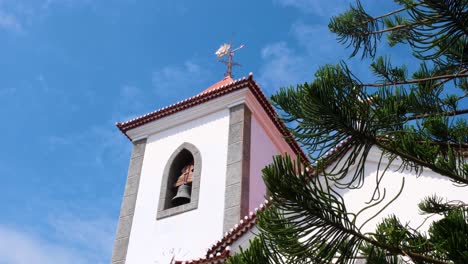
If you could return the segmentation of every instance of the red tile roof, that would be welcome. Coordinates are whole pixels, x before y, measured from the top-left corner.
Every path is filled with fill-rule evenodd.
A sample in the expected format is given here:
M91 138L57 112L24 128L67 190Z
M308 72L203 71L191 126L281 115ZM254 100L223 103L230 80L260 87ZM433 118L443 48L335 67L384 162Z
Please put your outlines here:
M230 255L230 247L235 241L241 237L255 226L256 222L256 217L257 213L268 207L269 201L265 199L265 202L261 204L259 208L257 208L247 216L240 220L239 224L237 224L227 232L225 234L221 239L215 242L207 251L205 257L191 260L181 261L176 261L175 264L196 263L223 263Z
M184 261L176 260L172 263L174 264L213 264L224 263L226 259L230 256L230 248L228 247L222 251L215 254L212 254L206 257L195 259Z
M206 89L202 92L201 93L201 94L206 93L210 91L214 90L218 88L229 84L233 82L235 82L234 81L231 76L227 76L218 82L212 85Z
M248 78L243 78L235 81L228 77L213 85L208 88L201 93L179 102L155 111L125 122L118 122L116 125L128 138L127 131L151 122L173 114L206 102L241 89L248 88L253 94L265 111L278 130L284 137L286 141L294 152L304 161L308 161L307 157L298 144L293 138L291 134L282 121L280 121L274 109L269 102L265 95L257 84L253 79L253 75L249 74Z
M252 210L249 214L239 221L239 223L237 224L227 232L226 232L222 238L214 243L207 251L207 257L211 254L215 254L217 252L221 252L234 243L237 239L241 237L254 227L256 223L256 218L257 214L267 208L270 203L270 200L265 200L264 203L260 204L259 208L255 208L253 212Z

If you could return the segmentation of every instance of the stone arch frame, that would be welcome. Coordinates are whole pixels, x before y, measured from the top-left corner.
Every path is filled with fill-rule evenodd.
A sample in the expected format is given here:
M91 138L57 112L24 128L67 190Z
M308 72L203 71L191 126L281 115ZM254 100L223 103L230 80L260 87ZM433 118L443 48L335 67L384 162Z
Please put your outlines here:
M159 197L158 206L157 219L160 219L178 214L188 211L192 210L197 209L198 205L200 188L201 173L202 165L202 160L200 152L197 147L190 143L185 142L177 148L170 157L165 166L162 178L161 188ZM191 198L189 203L184 204L168 208L168 194L170 183L170 179L171 169L174 162L179 156L179 155L185 151L187 151L193 156L194 166L193 179L192 183Z

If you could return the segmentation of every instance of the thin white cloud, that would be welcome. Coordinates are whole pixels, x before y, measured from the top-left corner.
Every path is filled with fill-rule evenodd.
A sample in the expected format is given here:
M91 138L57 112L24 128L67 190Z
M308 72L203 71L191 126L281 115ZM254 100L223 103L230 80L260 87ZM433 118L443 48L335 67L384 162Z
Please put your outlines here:
M74 249L64 246L59 243L52 243L28 232L8 226L0 225L0 263L17 264L28 264L32 263L39 264L62 263L77 264L92 263L83 257L81 253Z
M91 219L82 218L74 216L61 216L57 217L53 217L50 221L51 226L55 229L56 235L62 240L72 245L75 245L85 250L88 254L97 258L100 256L109 258L111 254L116 227L116 221L106 217L95 218Z
M329 31L327 25L319 24L307 24L303 22L296 22L291 27L291 31L297 42L301 48L304 48L308 55L317 57L320 59L320 63L336 63L338 58L345 59L349 52L346 52L345 47L337 42L335 34Z
M152 82L158 96L172 99L177 98L179 99L184 97L181 96L191 96L195 88L196 89L201 88L197 85L210 78L211 73L195 62L187 60L181 65L166 66L160 69L155 70L152 75Z
M184 64L186 69L191 73L193 73L197 74L201 72L201 67L198 65L190 61L186 61Z
M92 127L84 132L85 135L81 138L90 150L92 149L94 144L95 153L94 160L97 165L103 166L105 160L109 159L118 160L122 160L127 157L128 153L127 152L129 148L126 141L122 140L122 136L120 132L110 122L99 126ZM97 145L95 140L99 142ZM86 143L91 142L93 143Z
M263 87L271 91L275 91L280 87L294 86L297 84L312 81L315 73L321 65L338 63L349 56L349 52L342 45L337 42L334 34L329 31L327 25L316 23L306 23L299 20L291 25L290 32L292 36L292 42L287 43L283 41L267 44L261 51L262 65L260 68L260 77L259 81Z
M123 85L120 89L120 94L122 97L134 99L134 97L139 97L137 96L141 95L141 90L136 87L137 86L129 85Z
M134 117L134 115L142 111L144 107L146 102L146 98L144 92L139 88L137 86L125 84L120 87L119 92L119 97L115 104L115 108L114 112L113 119L121 121L125 120L129 117Z
M49 226L44 230L48 230L47 238L41 237L33 232L20 229L17 227L0 224L0 263L17 264L48 264L53 263L84 264L108 263L110 259L115 231L116 225L116 221L106 217L84 218L74 215L67 214L50 217Z
M311 79L312 75L311 66L306 57L301 56L292 49L284 42L278 42L265 46L261 51L261 56L264 62L260 69L260 74L259 81L263 88L270 91L274 91L281 87L294 85Z
M20 21L14 15L8 14L4 12L0 11L0 29L8 30L11 31L16 32L18 33L23 32L23 27Z
M95 3L97 1L93 0L46 0L42 2L42 8L46 9L56 4L77 5L79 4L82 5L91 5Z
M0 0L0 30L7 30L12 32L21 33L27 32L29 27L49 15L53 8L57 6L75 7L80 6L84 6L92 9L96 9L96 6L99 1L91 0L46 0L24 1L10 1Z
M369 73L368 66L370 62L367 60L363 61L356 59L348 61L351 51L336 41L335 37L325 26L318 24L306 24L301 22L297 22L291 26L291 32L294 38L293 43L280 42L269 44L264 47L261 52L261 56L263 61L260 70L260 77L259 81L262 86L272 92L276 91L280 87L294 86L300 83L309 82L314 79L314 75L318 68L327 64L336 64L345 61L352 68L354 73L363 78L370 78Z
M0 91L0 96L14 95L17 91L17 89L13 87L8 87L4 88L1 88Z
M327 17L338 14L344 11L349 5L351 1L347 0L325 0L327 1L321 0L273 0L274 3L284 7L291 7L296 8L301 12L314 14L320 16L327 16Z
M110 112L109 116L98 124L91 125L80 130L66 134L52 134L43 139L46 149L50 152L55 152L70 148L70 146L79 145L81 148L72 148L68 155L74 155L87 158L82 161L74 160L75 165L82 166L91 164L95 166L104 166L105 160L117 160L126 159L130 148L125 138L115 126L115 122L121 122L129 120L135 117L155 109L147 110L149 103L148 94L137 86L129 84L123 84L118 89L118 98L109 106ZM90 100L95 100L95 93L89 94ZM84 156L83 153L89 153Z
M72 161L74 166L104 166L106 160L119 161L128 158L128 152L130 147L121 134L115 126L115 120L110 120L101 124L82 129L70 134L62 135L50 135L43 141L49 152L60 151L66 148L71 156L75 155L82 157L87 157L84 159ZM73 145L80 146L79 148L68 149Z
M111 112L110 121L113 125L117 122L123 122L137 117L148 112L153 111L157 108L153 100L155 97L151 88L146 90L132 84L122 84L119 89L118 98L114 102L111 107L112 111Z

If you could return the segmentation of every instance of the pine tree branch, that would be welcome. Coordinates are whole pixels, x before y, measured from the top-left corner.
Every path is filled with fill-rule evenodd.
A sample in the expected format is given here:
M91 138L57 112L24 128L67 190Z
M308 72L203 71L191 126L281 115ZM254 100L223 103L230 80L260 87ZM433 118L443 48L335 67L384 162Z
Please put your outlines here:
M437 264L449 264L449 262L446 262L425 256L424 255L409 251L406 251L398 247L395 247L391 246L381 243L362 234L356 231L343 228L339 228L342 232L347 232L367 242L377 247L385 250L389 252L394 255L401 255L408 256L414 260L418 260Z
M382 87L392 85L401 85L417 83L421 82L434 80L447 79L445 82L457 78L468 77L467 69L465 69L461 72L456 74L441 75L437 76L418 79L414 79L403 81L388 83L376 84L378 83L370 83L358 84L359 87Z
M451 171L448 171L441 169L434 165L425 161L419 159L413 156L395 149L389 147L376 139L372 138L369 138L373 143L374 144L380 148L383 149L400 157L415 163L422 166L430 169L435 172L445 176L457 182L468 185L468 179L464 178L452 173Z
M446 79L439 82L434 85L433 89L434 89L444 84L449 81L455 79L453 78L446 78ZM458 76L467 72L468 72L468 69L462 69L462 70L455 74L456 75ZM458 99L460 99L464 98L462 97L460 98Z
M404 8L397 9L388 13L375 17L366 21L361 22L359 25L362 25L374 22L386 17L399 13L405 11L409 9L408 7L402 7ZM416 3L415 3L410 7L415 7L420 5L422 3L420 2ZM378 33L380 31L377 31L374 33ZM366 35L370 35L368 34L363 34Z
M361 34L349 34L352 35L354 37L366 37L372 35L379 35L384 33L391 32L397 30L406 28L411 29L415 28L419 26L425 25L426 22L430 21L429 19L425 19L423 20L416 22L418 23L408 24L403 24L392 27L374 31L359 33ZM440 16L436 16L433 18L441 18L442 16L438 15Z
M449 262L439 261L441 260L436 259L417 253L410 251L403 250L402 248L398 247L391 246L387 244L379 242L363 234L358 231L348 228L342 225L332 221L326 218L321 218L327 225L331 226L337 230L341 232L346 233L355 237L361 240L371 244L390 253L392 255L402 255L407 256L415 260L424 261L429 263L442 264L449 264ZM287 208L280 209L286 202L285 198L280 198L278 201L280 206L281 207L277 208L282 210ZM261 225L259 229L262 229Z
M366 32L366 33L360 35L360 36L375 35L384 33L393 31L404 28L413 28L417 26L419 26L419 24L415 23L416 24L412 24L404 25L404 24L380 30L370 32Z
M364 24L378 20L395 14L399 13L403 11L408 10L407 6L402 8L398 9L385 14L380 16L374 17L374 18L362 23ZM412 7L417 6L421 4L420 2L415 4Z
M341 232L350 234L377 247L387 251L394 255L403 255L408 256L413 259L437 264L449 264L449 262L442 261L432 258L413 252L404 250L399 247L395 247L382 243L370 238L363 234L359 232L345 227L332 221L328 221L328 219L322 218L322 220L326 221L328 225L332 226Z
M468 93L466 93L462 95L458 97L457 96L457 101L458 101L467 97L468 97Z
M457 26L457 28L461 30L466 35L468 35L468 30L465 24L464 25L465 21L460 21L458 17L454 15L454 13L449 11L452 11L448 8L445 10L447 14L448 13L452 21L454 21ZM448 6L442 5L443 7L447 7Z
M422 141L415 141L415 142L423 144L423 143L426 144L427 143L431 145L436 145L444 147L450 146L452 148L460 151L463 150L468 150L468 144L461 143L461 144L454 143L450 142L442 142L432 141L428 142ZM377 137L377 140L388 143L393 142L389 139L384 137ZM399 131L402 132L404 131Z
M398 9L385 14L380 16L374 17L371 19L363 22L360 24L367 24L378 20L395 14L399 13L403 11L408 10L407 6L402 8ZM421 2L417 2L419 3L415 3L412 7L413 7L417 6L421 4Z
M454 116L466 114L468 113L468 109L462 109L464 110L460 110L435 113L423 114L411 116L406 118L405 120L408 121L420 119L437 116L443 116L445 117Z
M359 232L352 230L347 229L345 228L341 228L342 231L347 232L377 247L385 250L389 252L394 255L401 255L408 256L414 260L424 261L426 262L438 264L448 264L449 262L440 261L440 260L429 257L426 256L421 254L410 251L406 251L399 247L395 247L387 245L388 244L381 243L364 235Z

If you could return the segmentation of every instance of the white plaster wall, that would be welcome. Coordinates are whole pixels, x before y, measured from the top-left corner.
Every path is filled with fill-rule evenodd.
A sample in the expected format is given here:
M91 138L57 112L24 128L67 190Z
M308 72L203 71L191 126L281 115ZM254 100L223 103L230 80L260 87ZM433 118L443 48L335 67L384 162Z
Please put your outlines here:
M421 175L417 176L415 171L403 170L405 171L398 170L399 163L395 161L395 164L388 169L380 184L381 195L385 192L385 197L384 202L374 208L363 213L358 219L358 226L375 213L398 194L404 179L404 188L400 196L392 203L377 217L364 226L363 231L368 232L375 231L375 226L380 223L382 218L394 214L399 218L402 224L408 223L411 227L415 228L423 224L426 216L420 214L417 204L426 196L435 194L448 200L466 200L468 191L468 187L458 187L445 177L439 175L428 169L424 169ZM370 200L375 189L376 185L377 166L380 153L379 149L373 148L365 167L366 173L364 186L362 188L353 190L339 190L343 197L346 205L349 212L357 212L365 206L365 202ZM431 221L439 219L439 217L431 217L425 224L421 226L420 231L427 231ZM380 171L380 176L385 166L381 164ZM349 172L348 179L351 176Z
M260 125L255 116L252 116L251 123L251 144L250 155L251 159L250 164L250 180L249 210L251 211L260 205L264 200L266 188L262 178L262 169L273 161L273 156L281 153L266 133L261 125Z
M149 137L146 147L133 222L127 255L127 264L164 263L169 263L171 256L171 249L176 255L176 259L187 259L204 256L207 247L222 236L226 169L229 120L229 109L220 111L178 126L163 131ZM200 190L198 209L159 220L156 219L163 170L170 156L183 142L188 142L196 146L201 153L202 163Z

